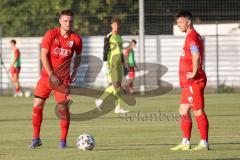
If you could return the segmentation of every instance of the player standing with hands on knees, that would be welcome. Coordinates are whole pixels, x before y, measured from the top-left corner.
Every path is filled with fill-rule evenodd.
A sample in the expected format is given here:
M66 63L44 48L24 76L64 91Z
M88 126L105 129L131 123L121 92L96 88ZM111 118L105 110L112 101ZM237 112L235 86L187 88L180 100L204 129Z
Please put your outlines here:
M33 136L32 143L29 148L33 149L37 147L42 145L40 137L40 131L43 115L43 109L46 100L49 96L52 90L54 93L55 100L59 109L59 114L61 115L60 124L61 131L60 142L60 148L67 148L67 135L70 123L68 103L70 99L69 92L62 92L58 91L51 87L50 83L60 87L63 83L69 84L75 78L76 72L81 60L80 55L82 51L82 41L80 36L72 31L73 23L73 12L70 10L63 10L60 14L59 22L61 26L47 31L43 38L41 45L41 55L40 55L43 66L41 73L41 77L37 84L35 91L34 105L32 113ZM74 61L73 71L70 76L70 68L71 60L75 52L76 55ZM60 68L61 72L65 75L61 80L55 71Z
M186 33L186 37L182 52L180 59L179 68L179 73L180 85L182 92L179 111L181 116L181 128L183 132L182 141L180 144L175 147L171 148L171 150L209 150L208 137L208 133L209 125L207 116L204 111L204 91L207 81L206 75L203 70L204 50L203 41L200 35L196 31L193 26L192 19L192 14L188 11L180 11L176 16L177 25L181 31ZM192 126L192 121L190 113L191 109L194 115L201 138L200 142L195 148L191 149L190 141Z

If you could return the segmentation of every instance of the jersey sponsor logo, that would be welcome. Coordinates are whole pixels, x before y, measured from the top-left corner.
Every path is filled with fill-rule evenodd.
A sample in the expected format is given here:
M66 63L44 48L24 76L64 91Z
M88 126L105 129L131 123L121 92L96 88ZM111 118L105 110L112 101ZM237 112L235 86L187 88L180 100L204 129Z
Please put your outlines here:
M54 51L55 54L65 56L67 57L68 56L71 54L71 51L66 49L60 48L55 48Z

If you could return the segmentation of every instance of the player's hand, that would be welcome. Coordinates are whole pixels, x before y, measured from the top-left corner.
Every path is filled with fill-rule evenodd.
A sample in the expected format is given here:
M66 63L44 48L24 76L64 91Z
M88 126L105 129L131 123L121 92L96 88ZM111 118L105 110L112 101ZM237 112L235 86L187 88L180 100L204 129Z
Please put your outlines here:
M187 80L191 79L195 77L195 74L191 72L187 72L186 77Z
M51 74L50 77L50 79L54 84L59 85L61 84L61 82L59 78L53 74Z
M72 83L76 81L76 72L73 72L70 77L70 81L72 81L69 83Z

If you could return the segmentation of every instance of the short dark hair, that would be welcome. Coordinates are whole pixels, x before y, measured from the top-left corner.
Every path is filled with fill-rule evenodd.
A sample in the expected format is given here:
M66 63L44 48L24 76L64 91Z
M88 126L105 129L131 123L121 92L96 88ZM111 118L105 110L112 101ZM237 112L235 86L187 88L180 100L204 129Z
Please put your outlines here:
M112 16L111 23L111 24L114 23L120 24L121 22L119 18L120 17L115 16L113 18Z
M60 17L63 15L71 16L75 16L74 15L73 11L69 9L64 9L66 10L62 10L60 13Z
M137 43L135 39L132 39L132 41L134 44L138 44Z
M15 45L16 45L16 40L13 39L9 42L12 43Z
M185 10L178 12L176 15L176 19L181 18L179 17L189 18L187 19L192 20L193 16L191 12L187 10Z

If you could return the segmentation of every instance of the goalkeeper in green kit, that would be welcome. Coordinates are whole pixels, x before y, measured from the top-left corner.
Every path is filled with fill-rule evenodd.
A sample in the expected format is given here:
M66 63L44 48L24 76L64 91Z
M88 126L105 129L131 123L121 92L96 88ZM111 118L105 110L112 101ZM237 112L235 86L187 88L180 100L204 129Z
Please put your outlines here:
M111 32L105 36L104 41L103 62L103 70L107 78L110 85L109 87L105 89L105 91L101 97L95 101L97 107L99 111L103 111L103 103L104 99L108 97L111 94L115 97L116 101L115 113L127 113L128 111L121 108L120 106L121 96L120 96L122 92L121 86L123 73L123 67L124 61L122 45L122 38L119 33L120 25L120 19L117 17L113 17L111 21Z

